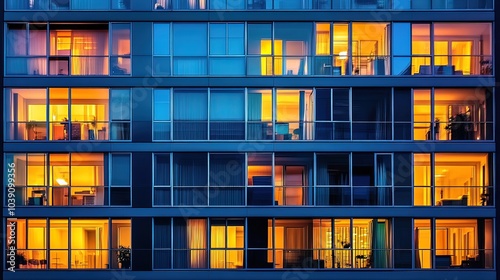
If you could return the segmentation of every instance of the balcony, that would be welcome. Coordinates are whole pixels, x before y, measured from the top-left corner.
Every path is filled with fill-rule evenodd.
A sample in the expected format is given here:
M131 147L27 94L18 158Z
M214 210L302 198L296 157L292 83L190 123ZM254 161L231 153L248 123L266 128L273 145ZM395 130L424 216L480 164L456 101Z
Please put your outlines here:
M6 0L6 9L9 10L74 10L80 11L93 10L126 10L130 9L130 0Z
M7 75L54 76L96 76L119 75L130 75L131 71L130 32L130 24L63 24L8 24L7 31L8 44L6 54L6 71Z

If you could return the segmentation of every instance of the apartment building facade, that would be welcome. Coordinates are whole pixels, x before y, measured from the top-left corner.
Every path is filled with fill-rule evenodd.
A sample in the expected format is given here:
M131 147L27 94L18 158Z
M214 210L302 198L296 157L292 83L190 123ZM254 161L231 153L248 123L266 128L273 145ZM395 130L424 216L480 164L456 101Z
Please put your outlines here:
M4 189L2 193L4 230L2 262L4 279L256 279L497 279L496 171L499 165L497 158L496 35L494 0L5 0L2 9L3 35L2 102Z

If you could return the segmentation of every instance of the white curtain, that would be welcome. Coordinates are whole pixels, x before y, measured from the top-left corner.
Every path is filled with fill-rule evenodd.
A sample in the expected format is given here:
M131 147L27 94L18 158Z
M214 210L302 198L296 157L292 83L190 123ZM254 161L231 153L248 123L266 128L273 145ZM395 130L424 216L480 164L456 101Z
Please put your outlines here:
M27 32L26 29L8 29L7 32L6 41L6 45L7 49L6 52L8 56L22 55L26 55L27 36Z
M29 33L29 55L36 56L46 56L47 52L46 42L47 38L47 32L44 28L43 30L30 30Z
M10 10L23 10L34 9L38 10L43 9L48 9L48 1L50 0L7 0L7 9Z
M108 75L108 32L105 30L100 30L98 31L72 31L72 42L71 53L72 57L71 66L72 70L71 75Z
M188 248L190 249L190 268L206 268L206 252L207 244L206 237L207 227L205 219L189 219L187 222Z
M193 140L207 139L208 100L207 91L189 90L184 91L179 90L174 92L174 139Z
M74 10L109 10L109 4L110 0L71 0L71 9Z
M225 268L225 255L226 251L222 249L226 248L226 226L211 226L211 239L210 264L210 268Z
M156 0L156 1L154 5L154 9L162 10L163 9L170 9L171 7L171 0Z
M174 75L207 75L207 57L174 57Z
M199 10L206 9L206 0L173 0L173 6L175 10L188 10L186 9L193 10Z

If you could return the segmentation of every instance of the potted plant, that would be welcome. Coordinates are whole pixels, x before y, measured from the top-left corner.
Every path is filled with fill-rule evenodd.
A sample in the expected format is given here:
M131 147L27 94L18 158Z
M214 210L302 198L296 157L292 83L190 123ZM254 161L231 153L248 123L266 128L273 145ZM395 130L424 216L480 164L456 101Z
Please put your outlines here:
M16 258L15 262L15 266L16 268L20 268L20 265L27 265L27 260L24 254L25 253L19 252L21 253L16 253L15 259Z
M88 131L88 136L89 140L94 140L95 138L95 130L97 126L97 121L95 116L93 116L93 117L89 124L90 125L90 129Z
M471 131L470 122L470 115L467 113L459 113L449 118L447 126L445 128L446 130L451 131L451 140L469 140L469 132Z
M26 129L28 133L28 138L30 137L30 131L34 132L32 134L33 139L28 139L29 140L37 140L37 133L36 128L37 126L35 121L30 120L30 121L26 123Z
M347 249L351 247L351 246L350 242L342 241L341 243L343 247L343 248Z
M120 245L118 249L117 255L120 268L125 269L130 269L131 261L131 251L130 247L127 247Z

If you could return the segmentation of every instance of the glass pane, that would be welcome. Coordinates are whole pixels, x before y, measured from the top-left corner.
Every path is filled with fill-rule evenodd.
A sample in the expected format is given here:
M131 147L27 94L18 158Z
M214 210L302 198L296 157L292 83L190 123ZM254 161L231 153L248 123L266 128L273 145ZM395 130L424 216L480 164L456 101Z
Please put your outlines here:
M210 180L210 186L244 186L245 182L244 177L245 177L244 166L244 154L210 154L210 168L209 172ZM223 193L219 194L223 196Z
M157 186L169 186L170 184L170 154L157 154L155 155L154 156L154 185Z
M108 10L110 9L109 4L110 4L109 0L71 0L71 9L74 10ZM61 2L63 1L58 0Z
M58 269L68 269L68 250L69 246L68 229L68 220L60 220L50 219L50 239L49 246L51 250L50 253L50 267Z
M173 54L176 56L207 56L207 28L206 24L190 23L177 23L173 25Z
M170 55L170 24L165 24L155 23L154 26L154 35L153 33L154 49L153 54L156 55Z
M157 121L169 121L170 119L170 110L171 106L170 102L170 90L168 89L155 89L154 92L154 120Z
M122 186L127 186L131 184L131 178L130 180L131 172L131 164L130 160L131 156L127 154L112 154L111 169L112 167L111 176L111 185Z
M414 131L414 140L428 140L439 139L440 126L439 121L442 117L436 114L436 119L437 127L432 127L431 102L431 91L427 89L414 89L413 94L413 98L414 102L413 107Z
M49 116L51 124L50 127L50 140L81 140L81 134L79 133L81 130L81 125L75 122L75 124L70 126L70 121L68 113L69 97L69 89L65 88L50 88L49 91L49 100L50 104L49 109Z
M227 34L226 29L227 25L225 24L217 24L214 23L210 24L210 54L213 55L225 55L227 52L226 38Z
M264 89L260 90L250 89L248 95L248 119L251 121L272 121L273 116L272 109L272 104L273 100L272 95L272 91Z
M165 57L155 57L157 56L153 57L153 73L154 75L163 76L169 76L172 74L171 67L171 59L169 56Z
M413 170L414 178L413 176L414 188L414 206L428 206L432 205L431 196L431 188L433 179L431 173L431 158L430 154L414 154L413 163Z
M188 153L186 154L173 154L174 170L174 186L208 186L208 159L206 153Z
M112 24L112 55L130 55L130 24Z
M228 24L228 54L231 55L243 55L244 53L245 46L244 45L245 34L244 33L244 24Z
M131 5L130 1L132 0L112 0L112 9L126 10L130 9Z
M111 89L110 116L112 121L125 120L131 120L131 111L130 90L124 89Z
M327 186L349 186L349 154L317 154L317 184Z
M234 90L211 90L210 103L210 120L214 120L219 121L223 120L226 121L244 121L244 91L236 89Z
M174 120L185 121L203 120L207 120L208 114L208 97L207 90L187 90L189 89L181 90L179 89L174 91Z
M330 23L317 23L316 26L316 50L315 54L318 55L330 55L331 53L331 28Z
M227 57L210 57L210 70L209 75L234 76L245 76L245 57L233 57L235 58Z
M271 30L271 24L248 24L248 54L253 55L268 55L272 54L271 43L271 37L272 39Z
M375 181L374 172L375 171L374 166L374 154L370 153L353 153L352 156L352 181L352 186L374 186Z
M392 33L393 51L393 55L397 56L401 55L402 56L406 56L411 55L411 23L394 23L392 26Z

